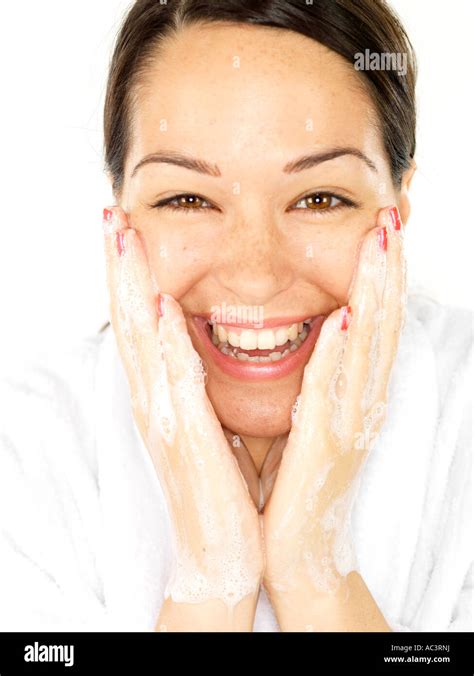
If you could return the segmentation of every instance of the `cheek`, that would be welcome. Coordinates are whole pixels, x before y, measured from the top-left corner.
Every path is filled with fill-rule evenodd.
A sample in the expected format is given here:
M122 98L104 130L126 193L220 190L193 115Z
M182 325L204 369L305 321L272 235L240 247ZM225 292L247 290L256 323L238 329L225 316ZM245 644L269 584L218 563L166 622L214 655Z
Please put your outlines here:
M357 262L358 250L361 240L361 236L352 236L343 238L337 245L329 246L324 250L320 250L320 255L314 260L312 273L313 278L319 286L328 292L337 299L340 304L345 304L348 300L348 293Z
M206 244L203 238L196 240L186 230L178 231L164 228L160 231L148 232L142 236L150 265L150 269L159 289L172 295L176 298L180 298L212 269L213 253L213 247Z
M292 243L292 255L298 258L299 275L306 282L317 287L329 296L335 299L340 306L348 301L348 292L357 261L359 247L364 233L367 229L367 225L355 224L341 229L328 229L309 232Z

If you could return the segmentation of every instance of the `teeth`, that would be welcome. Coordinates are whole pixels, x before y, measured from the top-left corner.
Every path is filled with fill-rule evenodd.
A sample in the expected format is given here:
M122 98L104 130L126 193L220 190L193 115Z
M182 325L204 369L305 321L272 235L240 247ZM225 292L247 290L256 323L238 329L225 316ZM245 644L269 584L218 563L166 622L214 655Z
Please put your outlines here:
M222 325L214 323L212 329L213 335L217 336L220 342L228 343L234 347L240 347L245 350L260 349L268 349L272 350L277 346L281 346L289 341L293 341L299 336L303 341L307 335L307 328L303 322L299 322L286 326L279 327L275 329L267 328L261 330L247 329L242 330L237 327L233 327L228 330ZM305 336L301 337L302 332Z
M275 345L280 346L286 343L288 339L288 330L284 328L280 328L275 331Z
M217 325L218 336L221 343L222 342L227 342L227 333L223 326Z
M224 354L242 361L259 362L274 362L297 350L308 336L309 328L308 323L299 322L286 327L280 327L275 330L269 329L258 330L248 329L240 331L236 328L228 331L221 325L213 324L211 338L214 345ZM238 348L245 350L259 349L264 350L273 350L277 346L281 346L289 342L289 346L282 352L274 351L265 356L250 356L244 352L240 352Z
M288 336L290 341L294 341L297 338L298 334L298 326L295 324L293 324L288 331Z
M249 350L256 349L258 341L257 338L257 332L253 330L244 330L240 335L240 344L239 346L243 349Z
M227 335L227 340L230 344L231 345L235 347L240 347L240 338L238 334L233 332L229 331Z
M270 329L265 329L258 332L258 349L275 349L275 338L274 331Z

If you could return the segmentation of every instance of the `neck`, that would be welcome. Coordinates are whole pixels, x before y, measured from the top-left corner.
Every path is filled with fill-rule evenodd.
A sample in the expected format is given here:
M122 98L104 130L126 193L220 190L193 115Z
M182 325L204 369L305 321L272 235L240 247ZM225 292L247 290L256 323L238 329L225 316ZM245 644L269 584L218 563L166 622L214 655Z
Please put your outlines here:
M248 450L251 456L258 474L260 474L265 458L274 440L274 437L255 437L240 435Z

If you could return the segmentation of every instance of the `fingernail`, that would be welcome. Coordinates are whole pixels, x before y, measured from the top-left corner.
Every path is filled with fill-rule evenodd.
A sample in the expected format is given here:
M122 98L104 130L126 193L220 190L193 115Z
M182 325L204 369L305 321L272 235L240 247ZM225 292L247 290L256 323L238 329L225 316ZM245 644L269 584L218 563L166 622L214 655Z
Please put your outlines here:
M399 212L397 206L394 206L390 208L389 213L393 229L397 231L400 231L402 227L402 224Z
M159 317L163 316L164 311L163 298L161 295L162 294L158 294L156 303L157 305L157 309L158 315Z
M352 310L350 306L343 306L342 311L341 330L346 331L351 321L352 315Z
M119 256L123 254L125 248L124 243L124 234L121 230L116 233L116 243Z
M377 238L378 244L381 250L386 251L387 249L387 231L386 227L382 227L384 228L380 228L377 234Z
M112 210L108 208L104 208L103 211L103 220L102 220L104 232L106 234L111 234L114 230L115 223L114 214Z

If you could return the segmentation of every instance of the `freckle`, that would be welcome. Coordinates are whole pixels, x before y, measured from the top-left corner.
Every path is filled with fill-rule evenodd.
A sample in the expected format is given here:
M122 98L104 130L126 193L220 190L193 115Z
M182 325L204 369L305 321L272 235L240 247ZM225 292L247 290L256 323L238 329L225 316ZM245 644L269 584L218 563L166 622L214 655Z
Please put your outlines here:
M347 380L345 375L342 371L337 379L336 383L335 384L335 393L338 398L341 399L344 395L346 391L347 387Z

